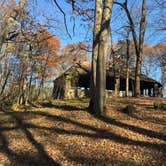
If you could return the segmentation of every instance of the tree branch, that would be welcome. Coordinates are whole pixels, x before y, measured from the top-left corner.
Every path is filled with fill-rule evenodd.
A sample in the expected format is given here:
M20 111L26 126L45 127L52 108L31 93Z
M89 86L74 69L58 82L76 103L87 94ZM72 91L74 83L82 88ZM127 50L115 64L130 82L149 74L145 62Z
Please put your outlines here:
M57 2L56 0L53 0L54 3L62 14L63 14L65 27L67 33L70 38L71 40L72 38L68 30L66 18L66 14L65 13Z
M135 30L135 26L133 20L127 7L127 0L123 3L119 3L121 2L114 1L114 4L116 4L122 7L125 11L127 15L127 17L129 21L131 28L131 30L134 42L135 45L136 55L139 55L139 51L137 37Z

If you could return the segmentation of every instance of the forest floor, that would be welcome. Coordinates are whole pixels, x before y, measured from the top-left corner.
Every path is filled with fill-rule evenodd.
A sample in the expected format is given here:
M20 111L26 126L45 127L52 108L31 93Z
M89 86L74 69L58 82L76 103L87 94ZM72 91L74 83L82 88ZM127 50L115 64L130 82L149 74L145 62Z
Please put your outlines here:
M43 102L40 107L34 107L30 109L15 111L10 110L0 111L0 166L55 166L53 165L72 166L82 165L89 166L166 166L166 111L162 110L154 110L153 103L156 99L154 98L122 98L118 99L111 99L108 101L106 115L96 117L87 112L86 108L88 105L88 99L62 100L56 100L49 102ZM128 115L120 111L125 105L131 103L137 107L138 112L131 115ZM166 99L162 99L164 103L166 103Z

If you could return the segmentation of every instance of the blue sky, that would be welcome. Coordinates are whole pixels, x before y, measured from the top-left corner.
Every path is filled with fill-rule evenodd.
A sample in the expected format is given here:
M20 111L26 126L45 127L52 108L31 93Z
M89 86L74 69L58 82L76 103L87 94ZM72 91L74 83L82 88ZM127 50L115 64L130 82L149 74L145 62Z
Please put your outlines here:
M87 29L82 25L81 24L80 18L78 16L75 22L75 35L73 35L73 27L74 23L72 18L71 16L71 12L72 10L71 5L67 4L64 0L59 0L57 1L62 8L66 14L67 27L72 37L72 39L68 36L65 28L63 15L56 6L55 4L54 6L51 0L41 0L36 3L36 4L32 2L31 5L33 4L34 6L31 11L31 14L34 15L35 19L42 24L46 24L49 31L50 31L56 36L60 39L62 48L65 44L73 43L84 42L85 40L85 35L87 31ZM45 18L48 17L49 19Z
M73 19L71 14L72 10L71 5L67 3L66 4L66 0L57 0L58 3L62 8L66 15L67 25L67 26L72 37L72 39L70 39L66 32L66 28L65 30L63 15L56 6L56 5L53 4L52 0L29 0L28 2L35 7L31 9L31 14L33 14L36 19L40 22L47 25L51 25L52 26L47 28L55 35L60 38L62 46L62 47L67 44L72 43L85 42L85 37L87 33L92 39L92 27L91 29L87 27L86 26L85 22L82 22L80 17L76 17L75 28L75 36L73 36L73 30L72 32L73 24ZM119 6L115 5L114 5L113 9L112 20L111 24L113 32L113 37L115 42L124 38L124 37L120 34L125 32L123 27L121 26L128 25L128 21L126 17L125 12L121 10ZM162 31L164 32L154 30L154 28L150 28L150 25L147 25L147 28L145 38L145 42L151 43L154 44L158 43L162 38L163 40L163 36L166 36L166 32ZM133 15L135 21L136 19L137 21L137 16L141 9L140 0L128 0L129 2L129 7L131 12L132 10L132 13L138 13ZM162 12L166 15L166 11L152 10L151 9L150 15L148 11L147 14L147 18L148 22L152 24L152 19L154 23L158 19L155 13ZM89 7L93 7L93 9L95 5L94 2L90 2L88 3L84 3L84 6ZM148 3L149 9L153 5L155 0L147 0L147 5ZM47 17L50 18L49 21L45 18ZM118 0L122 2L124 1L122 0Z
M72 37L72 39L70 39L66 32L66 28L65 30L63 15L56 6L57 5L53 5L52 0L36 0L37 3L34 3L34 0L29 0L34 7L32 9L30 14L34 15L35 19L41 23L47 25L49 32L50 31L61 40L61 47L63 47L67 44L72 43L84 42L86 41L85 37L88 32L88 37L92 39L92 27L91 29L86 26L85 22L81 22L81 17L77 17L76 19L75 26L75 36L73 36L73 30L72 32L73 24L73 19L71 13L72 10L71 5L67 4L65 0L57 0L57 1L62 8L66 15L67 26L70 33ZM164 41L164 37L166 41L166 32L162 31L156 31L152 25L153 25L155 24L153 23L158 21L158 15L161 14L166 15L166 11L155 8L155 10L151 10L153 9L155 0L147 0L148 8L149 9L147 13L147 22L148 20L147 28L145 36L145 42L150 43L154 45L156 44ZM115 5L114 4L112 17L111 21L111 25L113 32L113 38L114 42L117 42L118 40L122 40L126 34L125 30L121 26L128 25L128 21L125 13L119 6ZM137 21L141 9L140 0L128 0L129 2L129 7L131 12L134 13L133 16L134 21ZM159 80L160 80L160 73L159 69L156 70L154 69L152 74L151 75L154 79ZM94 8L95 5L94 2L89 3L91 4L85 3L83 4ZM124 1L122 0L118 0L122 2Z

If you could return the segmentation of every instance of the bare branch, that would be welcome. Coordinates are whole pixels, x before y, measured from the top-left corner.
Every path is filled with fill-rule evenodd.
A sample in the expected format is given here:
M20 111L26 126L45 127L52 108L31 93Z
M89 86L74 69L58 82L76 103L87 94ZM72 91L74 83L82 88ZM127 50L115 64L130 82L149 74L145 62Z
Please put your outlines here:
M114 4L116 4L122 7L122 9L124 9L127 15L127 17L130 23L132 35L133 35L133 38L135 45L136 54L138 54L139 50L138 46L137 37L135 30L135 26L133 20L127 7L127 3L122 3L115 1L114 0ZM126 0L125 2L127 2Z
M70 38L71 40L72 38L70 34L67 26L66 15L65 13L57 2L56 0L53 0L54 3L62 14L63 14L65 27L67 33Z

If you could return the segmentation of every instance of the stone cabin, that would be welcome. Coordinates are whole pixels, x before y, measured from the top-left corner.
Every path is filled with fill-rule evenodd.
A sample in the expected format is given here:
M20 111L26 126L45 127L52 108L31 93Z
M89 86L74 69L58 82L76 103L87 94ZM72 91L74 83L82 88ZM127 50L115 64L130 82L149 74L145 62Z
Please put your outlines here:
M53 97L56 99L70 98L81 97L89 96L90 81L91 75L91 67L90 62L85 62L83 63L74 65L61 75L57 78L54 80ZM125 96L126 76L125 71L116 72L111 69L107 69L106 76L106 96L109 97L114 96L118 96L122 97ZM148 77L143 74L142 73L140 78L141 80L140 84L141 96L149 96L158 97L158 96L162 97L162 87L161 83L160 83L155 80ZM129 82L129 96L133 96L134 86L134 71L130 71ZM118 86L116 85L116 90L114 85L118 83Z

